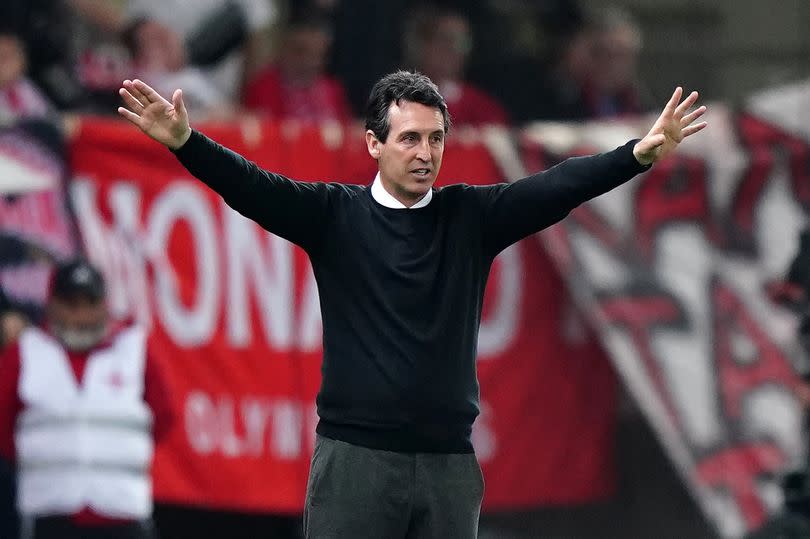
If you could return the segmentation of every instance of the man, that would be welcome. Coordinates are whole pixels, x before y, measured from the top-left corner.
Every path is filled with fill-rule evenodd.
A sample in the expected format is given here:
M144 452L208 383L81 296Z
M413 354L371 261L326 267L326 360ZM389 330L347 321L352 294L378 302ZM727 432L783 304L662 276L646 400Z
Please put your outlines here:
M332 32L326 21L308 16L301 16L290 21L284 30L277 60L257 73L255 77L246 83L243 100L245 106L252 111L262 113L278 119L290 119L306 123L320 123L328 121L350 122L352 115L345 91L340 82L326 73L325 68L332 41Z
M237 103L244 80L254 72L264 54L266 31L277 18L279 2L266 0L127 0L125 13L120 25L124 35L129 37L135 46L137 60L145 62L142 68L147 72L154 73L168 86L172 78L179 80L193 75L193 79L206 81L212 88L208 91L229 103ZM201 98L208 96L200 86L195 89Z
M638 69L639 59L643 44L643 37L641 29L630 14L616 7L593 13L590 23L593 36L593 70L585 80L584 97L590 118L610 118L638 114L647 110L646 93L639 76Z
M686 137L704 128L706 123L691 124L706 111L704 106L687 113L698 97L695 91L679 105L682 93L679 87L646 137L604 154L568 160L554 168L510 184L477 187L454 185L438 190L432 188L440 169L450 121L445 102L435 85L424 75L401 71L383 77L372 89L367 109L365 137L369 154L377 161L379 171L371 186L297 182L263 170L190 128L181 90L175 90L170 103L142 81L124 81L120 93L126 105L117 111L151 137L169 147L188 170L220 194L229 205L273 233L300 245L309 254L319 288L323 325L322 385L317 401L320 420L307 491L304 522L306 536L367 538L475 537L484 485L470 440L471 426L480 409L475 363L477 335L486 280L493 258L509 245L563 218L574 207L623 183L669 153Z
M52 107L40 89L27 77L28 63L23 43L14 33L6 33L0 30L0 124L4 125L12 123L21 118L46 118L52 111Z
M509 121L505 109L491 96L465 80L465 72L468 58L472 50L472 34L468 20L461 12L448 7L427 4L414 9L407 22L404 40L405 64L425 74L436 83L447 104L454 126L507 125Z
M137 326L112 327L107 310L104 280L98 270L85 261L77 260L61 264L53 275L44 328L28 327L0 362L0 456L16 463L18 477L17 504L23 519L32 521L34 539L111 539L152 537L150 518L152 507L150 469L154 440L163 436L171 423L171 413L163 381L155 364L147 357L145 332Z

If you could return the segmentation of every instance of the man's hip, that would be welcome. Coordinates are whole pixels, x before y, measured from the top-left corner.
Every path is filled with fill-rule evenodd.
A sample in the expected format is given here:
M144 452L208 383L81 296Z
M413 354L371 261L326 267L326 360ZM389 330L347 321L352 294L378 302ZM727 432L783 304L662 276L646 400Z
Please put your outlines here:
M484 484L479 464L473 453L402 453L362 447L318 435L309 478L304 518L305 534L307 538L329 539L338 537L402 539L442 538L467 539L476 537Z

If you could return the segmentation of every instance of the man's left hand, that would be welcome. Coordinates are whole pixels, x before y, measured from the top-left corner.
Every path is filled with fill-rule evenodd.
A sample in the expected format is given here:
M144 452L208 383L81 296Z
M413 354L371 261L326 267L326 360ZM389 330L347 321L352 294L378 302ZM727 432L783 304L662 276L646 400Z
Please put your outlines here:
M683 91L681 87L677 87L663 111L647 135L634 146L633 153L640 164L647 165L654 163L662 159L672 152L683 139L702 130L707 126L707 122L692 123L706 112L706 107L702 106L687 114L698 99L698 92L694 91L685 99L681 102Z

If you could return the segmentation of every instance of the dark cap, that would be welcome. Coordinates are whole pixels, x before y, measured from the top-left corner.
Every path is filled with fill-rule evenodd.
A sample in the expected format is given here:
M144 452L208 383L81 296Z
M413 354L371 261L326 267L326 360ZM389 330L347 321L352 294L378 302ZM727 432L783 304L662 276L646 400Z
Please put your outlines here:
M57 265L52 276L50 296L62 299L69 299L86 298L92 301L101 301L105 296L106 289L104 279L100 271L84 259L74 259Z

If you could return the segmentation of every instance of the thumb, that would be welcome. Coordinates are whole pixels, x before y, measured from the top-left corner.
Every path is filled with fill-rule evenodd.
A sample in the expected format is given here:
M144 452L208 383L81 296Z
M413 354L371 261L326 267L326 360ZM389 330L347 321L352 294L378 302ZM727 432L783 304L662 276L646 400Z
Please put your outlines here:
M664 144L666 138L664 134L659 134L648 137L647 144L650 151Z
M184 120L188 118L187 110L184 103L181 89L176 89L172 96L172 103L174 108L178 115L178 117Z

